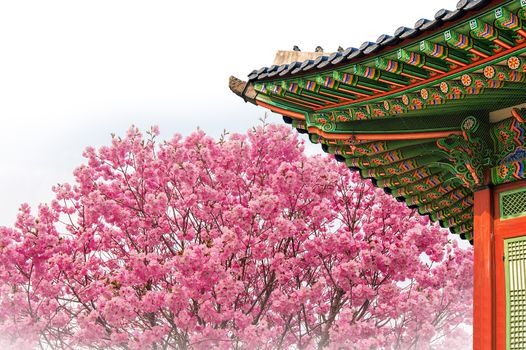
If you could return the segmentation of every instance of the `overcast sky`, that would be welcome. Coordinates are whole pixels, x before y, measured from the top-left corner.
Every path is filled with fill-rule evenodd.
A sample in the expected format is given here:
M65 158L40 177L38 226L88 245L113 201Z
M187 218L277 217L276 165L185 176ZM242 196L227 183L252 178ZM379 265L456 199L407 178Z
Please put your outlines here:
M422 17L431 18L439 8L454 9L458 0L426 1L419 0L333 1L294 1L280 0L252 1L129 1L96 0L86 1L0 1L0 127L0 225L12 225L19 205L25 201L33 205L51 200L51 185L72 181L72 170L83 162L82 151L88 145L101 145L109 142L111 133L123 134L131 123L143 128L159 124L162 138L168 138L175 132L187 134L199 127L216 137L224 129L241 133L257 123L265 110L245 103L228 90L228 77L232 74L244 79L253 69L271 65L276 49L290 49L296 44L304 51L312 51L319 44L329 53L339 47L358 46L365 41L374 41L383 33L391 34L400 26L411 26ZM276 115L270 118L270 122L282 122Z

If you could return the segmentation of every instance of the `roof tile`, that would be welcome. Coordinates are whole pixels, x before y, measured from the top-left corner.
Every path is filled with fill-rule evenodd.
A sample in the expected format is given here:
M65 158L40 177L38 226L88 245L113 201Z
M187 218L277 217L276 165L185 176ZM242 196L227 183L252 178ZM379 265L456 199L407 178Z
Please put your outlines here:
M365 55L369 55L379 50L384 46L392 45L396 45L402 40L415 37L424 32L433 30L445 22L456 20L462 17L467 11L477 9L491 2L488 0L460 0L456 6L456 10L452 11L445 9L438 10L433 20L422 18L416 22L414 28L400 27L396 30L393 36L385 34L379 36L376 42L365 41L358 49L350 47L342 52L333 53L329 56L321 56L315 60L308 60L301 62L294 62L287 65L275 66L268 68L262 68L249 74L249 79L254 80L277 76L281 77L311 70L312 69L319 69L342 63L347 60L352 60Z
M454 11L451 11L441 19L444 21L450 21L455 20L461 17L462 16L464 11L458 9Z
M374 44L369 46L364 50L363 49L364 54L370 54L380 49L381 47L382 46L378 44Z
M341 56L342 56L342 53L340 52L334 52L324 61L317 66L317 68L322 68L330 64L332 64L332 61Z
M411 30L412 29L402 26L398 28L397 28L394 33L394 36L400 38L402 34L404 34L406 32Z
M426 22L420 29L422 31L430 30L435 28L439 26L442 22L441 20L435 20L437 19Z
M437 11L434 17L436 20L440 20L442 19L451 12L452 11L450 11L446 9L439 9L441 10Z
M295 69L301 65L301 62L295 61L291 63L290 63L287 68L286 68L281 72L277 75L282 76L283 76L288 74Z
M414 37L418 35L420 31L417 29L408 29L410 30L406 31L400 35L401 40L402 39L405 39Z
M313 63L313 60L305 60L307 61L303 61L299 66L300 67L295 68L292 72L292 74L295 74L303 70L304 68Z
M414 28L419 29L425 24L429 22L430 22L430 20L423 18L420 19L415 23Z
M489 2L489 0L472 0L463 8L466 10L473 10L481 7Z
M268 77L272 77L277 75L283 71L283 70L287 68L288 65L286 64L282 64L284 65L281 65L276 69L272 71L272 72L268 74Z
M359 49L354 49L346 58L349 60L359 57L363 55L362 51Z

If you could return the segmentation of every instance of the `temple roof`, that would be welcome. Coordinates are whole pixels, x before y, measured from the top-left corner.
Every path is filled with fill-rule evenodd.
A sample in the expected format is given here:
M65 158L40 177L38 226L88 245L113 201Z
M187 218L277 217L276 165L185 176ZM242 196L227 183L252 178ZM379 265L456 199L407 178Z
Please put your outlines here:
M248 83L231 76L230 88L247 101L281 114L284 120L335 157L401 201L471 241L473 236L473 192L484 186L510 182L526 177L525 123L526 111L520 108L526 100L526 0L461 0L454 11L439 10L433 20L420 19L413 28L398 28L393 36L381 35L376 42L365 42L362 46L300 62L286 63L256 70L249 74Z
M453 24L471 17L475 12L479 12L489 7L497 1L488 0L462 0L457 3L457 8L453 10L442 9L436 12L434 19L428 19L422 18L417 21L412 29L403 26L396 29L393 35L383 34L378 37L375 41L367 41L361 44L359 48L349 47L342 52L336 52L325 55L317 53L314 57L307 57L307 59L299 59L281 65L279 61L269 67L263 67L253 70L248 76L249 80L253 81L266 80L278 77L283 78L305 74L315 73L336 68L349 63L359 61L374 56L392 48L402 46L410 42L418 41L426 36ZM307 56L314 53L301 53Z

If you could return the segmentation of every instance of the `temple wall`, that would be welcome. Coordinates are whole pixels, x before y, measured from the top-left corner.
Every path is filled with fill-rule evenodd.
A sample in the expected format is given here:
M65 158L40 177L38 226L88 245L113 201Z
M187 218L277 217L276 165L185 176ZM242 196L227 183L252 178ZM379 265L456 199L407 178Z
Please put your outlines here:
M302 62L304 61L318 58L320 56L329 55L332 53L317 52L313 52L291 51L280 50L276 53L273 64L277 65L288 64L296 61L298 62Z

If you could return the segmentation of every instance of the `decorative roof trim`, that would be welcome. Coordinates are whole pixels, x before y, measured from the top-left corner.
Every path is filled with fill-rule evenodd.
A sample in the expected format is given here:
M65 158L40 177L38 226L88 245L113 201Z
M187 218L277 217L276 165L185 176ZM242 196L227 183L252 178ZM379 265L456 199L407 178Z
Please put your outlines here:
M414 28L400 27L395 31L392 37L386 34L381 35L376 42L365 42L358 48L349 47L343 52L341 56L335 57L329 64L325 64L321 67L310 67L308 71L298 68L292 72L282 75L283 78L298 77L315 72L322 72L325 70L337 68L347 64L356 63L360 60L367 59L394 49L417 42L436 32L453 26L461 22L474 15L474 12L480 12L507 1L499 0L462 0L457 3L457 10L453 11L442 9L437 12L434 20L421 19L416 22ZM257 71L257 75L252 72L249 76L249 80L258 81L264 81L269 78L266 74L270 68L263 67ZM322 56L328 59L328 56Z

